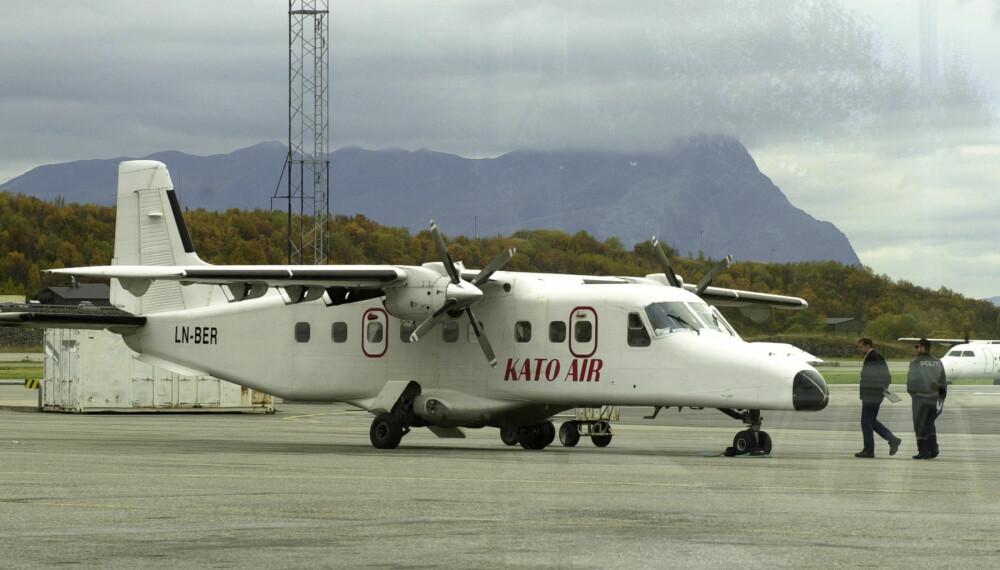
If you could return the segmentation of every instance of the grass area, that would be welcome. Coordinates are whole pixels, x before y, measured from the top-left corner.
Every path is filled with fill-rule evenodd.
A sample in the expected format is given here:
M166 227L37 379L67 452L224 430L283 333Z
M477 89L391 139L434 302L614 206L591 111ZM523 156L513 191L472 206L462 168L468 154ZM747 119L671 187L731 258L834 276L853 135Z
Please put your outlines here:
M0 380L21 379L43 379L44 372L42 363L24 362L0 362Z
M11 353L40 353L44 351L41 345L26 345L24 346L0 346L0 354Z
M852 369L841 370L835 367L827 368L822 366L819 371L829 385L842 384L851 384L858 385L860 378L860 369ZM907 380L905 371L891 372L892 382L891 390L895 392L905 393ZM978 379L976 380L960 380L951 382L957 385L993 385L993 379Z

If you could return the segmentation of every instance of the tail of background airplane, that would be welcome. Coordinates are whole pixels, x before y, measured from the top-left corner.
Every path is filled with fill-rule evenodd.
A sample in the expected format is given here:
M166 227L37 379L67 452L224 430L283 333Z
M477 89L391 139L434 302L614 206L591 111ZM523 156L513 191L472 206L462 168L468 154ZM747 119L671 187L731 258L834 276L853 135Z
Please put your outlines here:
M158 161L138 160L120 163L113 265L181 266L208 265L197 256L166 166ZM211 305L214 286L196 285L183 286L176 282L156 281L140 296L133 295L129 290L137 291L135 287L113 279L111 291L111 304L134 314L146 314Z

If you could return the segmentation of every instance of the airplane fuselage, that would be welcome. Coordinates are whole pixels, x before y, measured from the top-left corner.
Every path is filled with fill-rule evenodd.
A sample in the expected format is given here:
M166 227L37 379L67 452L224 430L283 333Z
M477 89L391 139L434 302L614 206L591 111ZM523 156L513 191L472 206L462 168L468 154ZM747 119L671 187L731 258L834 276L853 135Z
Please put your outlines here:
M321 300L289 305L276 293L252 300L149 315L145 326L125 339L135 350L287 399L345 401L367 409L388 381L403 379L418 382L424 395L437 394L446 405L450 398L480 399L471 423L496 424L496 418L528 402L557 409L600 405L675 406L789 410L823 406L826 396L815 393L795 399L795 382L803 383L802 373L822 381L818 373L802 361L763 354L717 324L703 322L722 318L698 297L681 289L649 284L585 284L585 277L575 276L498 272L483 289L484 297L477 305L477 315L497 350L498 366L492 369L485 361L467 319L448 320L416 343L409 340L416 322L393 318L378 299L329 307ZM673 321L673 329L658 329L650 305L681 313L688 326ZM464 401L453 407L469 407Z
M1000 379L1000 343L993 343L984 341L955 345L941 358L948 380L993 378L995 381Z

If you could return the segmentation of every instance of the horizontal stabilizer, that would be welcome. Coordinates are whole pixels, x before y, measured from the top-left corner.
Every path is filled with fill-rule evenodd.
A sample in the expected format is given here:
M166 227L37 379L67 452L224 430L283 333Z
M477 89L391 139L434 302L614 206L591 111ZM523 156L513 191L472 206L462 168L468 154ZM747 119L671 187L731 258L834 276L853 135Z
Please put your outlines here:
M121 334L144 325L146 321L145 317L119 313L111 314L96 312L66 310L62 311L44 310L29 310L13 312L0 312L0 326L31 328L63 328L100 330L105 329Z

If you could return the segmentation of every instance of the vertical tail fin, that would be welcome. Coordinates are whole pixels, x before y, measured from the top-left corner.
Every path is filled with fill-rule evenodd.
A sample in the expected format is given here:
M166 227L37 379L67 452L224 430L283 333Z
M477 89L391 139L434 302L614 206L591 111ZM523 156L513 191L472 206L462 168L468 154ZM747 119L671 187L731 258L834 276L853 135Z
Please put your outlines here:
M207 265L197 256L166 166L158 161L139 160L122 162L119 166L118 201L113 265L125 265L182 266ZM183 286L175 282L155 281L141 297L131 294L116 280L112 281L111 303L137 315L210 305L213 287L201 285Z

